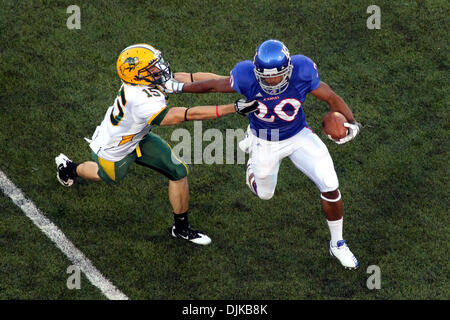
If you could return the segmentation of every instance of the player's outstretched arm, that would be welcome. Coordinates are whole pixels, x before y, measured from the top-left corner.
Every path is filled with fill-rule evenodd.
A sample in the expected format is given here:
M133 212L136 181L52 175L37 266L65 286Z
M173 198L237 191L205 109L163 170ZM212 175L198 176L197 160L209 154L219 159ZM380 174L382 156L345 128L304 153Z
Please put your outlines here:
M236 112L233 104L227 104L229 105L211 106L200 106L194 107L189 109L184 107L174 107L170 109L162 121L160 125L163 126L167 126L179 124L185 121L194 120L203 120L214 119L218 118L222 116L228 115Z
M235 91L230 84L230 77L228 77L213 75L218 77L210 79L191 82L186 83L180 82L175 79L171 79L165 82L164 85L166 93L204 93L213 92L230 93Z
M258 109L259 102L255 100L251 101L247 101L244 99L239 99L233 104L210 106L197 106L192 108L176 107L170 109L160 124L163 126L175 125L185 121L196 120L201 120L216 119L236 112L244 116Z
M205 72L187 73L183 72L179 72L174 74L174 79L178 81L178 82L187 83L198 81L217 79L224 79L229 77L227 76L217 75L217 74Z

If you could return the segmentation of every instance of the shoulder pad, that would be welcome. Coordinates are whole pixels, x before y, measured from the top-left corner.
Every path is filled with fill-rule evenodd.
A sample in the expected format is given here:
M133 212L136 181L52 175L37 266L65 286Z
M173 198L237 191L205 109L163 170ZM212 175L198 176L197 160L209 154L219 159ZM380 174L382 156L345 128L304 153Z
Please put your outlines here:
M311 59L303 55L296 55L291 57L291 58L293 65L293 73L292 77L296 77L301 80L306 81L310 81L315 77L316 77L318 73L317 66Z
M256 78L254 72L254 67L253 63L249 60L245 60L236 64L236 65L230 73L231 77L231 84L234 89L238 92L243 94L256 83Z

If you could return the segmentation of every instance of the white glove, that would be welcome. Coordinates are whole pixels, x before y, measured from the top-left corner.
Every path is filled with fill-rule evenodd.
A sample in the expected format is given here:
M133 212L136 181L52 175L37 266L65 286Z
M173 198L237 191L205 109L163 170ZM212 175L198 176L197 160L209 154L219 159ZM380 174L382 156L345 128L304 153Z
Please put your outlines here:
M258 109L259 104L260 103L256 100L249 101L243 98L236 100L234 106L237 113L243 116L245 116L252 112L253 112Z
M173 78L171 78L163 84L164 89L165 87L165 92L170 94L172 93L174 94L181 93L184 85L184 83L179 82Z
M357 134L359 133L360 129L362 126L361 124L355 121L354 121L350 123L344 123L344 126L348 128L348 133L345 137L338 140L332 139L332 140L338 144L342 144L347 142L351 140L356 137Z

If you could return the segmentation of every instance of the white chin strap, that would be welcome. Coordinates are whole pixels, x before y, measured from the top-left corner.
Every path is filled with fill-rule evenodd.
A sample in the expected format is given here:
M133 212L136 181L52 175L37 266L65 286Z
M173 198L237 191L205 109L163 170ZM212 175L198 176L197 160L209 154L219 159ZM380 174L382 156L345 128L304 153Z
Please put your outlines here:
M324 196L323 196L322 192L320 196L321 198L322 199L329 202L336 202L340 200L341 199L341 195L340 190L337 190L339 194L337 198L333 199L329 199Z

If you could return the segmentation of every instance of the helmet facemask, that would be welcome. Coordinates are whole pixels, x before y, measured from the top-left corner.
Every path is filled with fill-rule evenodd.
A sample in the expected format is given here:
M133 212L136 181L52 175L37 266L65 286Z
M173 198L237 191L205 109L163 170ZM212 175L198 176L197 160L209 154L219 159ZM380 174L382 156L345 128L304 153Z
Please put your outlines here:
M172 75L169 64L164 58L159 50L157 53L157 59L150 62L147 67L143 68L144 69L139 70L138 75L136 80L143 80L153 85L160 85L164 83L170 79ZM149 71L155 66L160 71ZM147 75L142 75L145 74Z
M266 69L259 68L255 67L254 72L257 80L263 91L271 95L275 95L280 94L285 91L288 87L290 78L292 74L293 67L291 63L290 58L287 65L280 68ZM282 80L278 83L274 85L271 85L266 82L266 79L271 78L280 77L278 76L282 76Z

